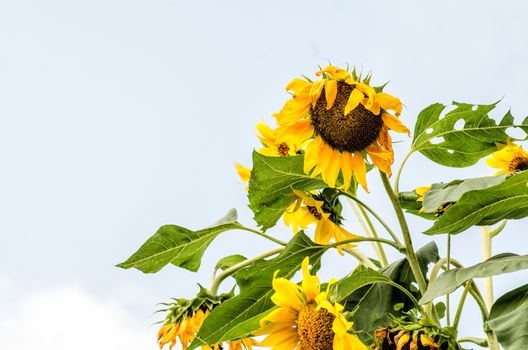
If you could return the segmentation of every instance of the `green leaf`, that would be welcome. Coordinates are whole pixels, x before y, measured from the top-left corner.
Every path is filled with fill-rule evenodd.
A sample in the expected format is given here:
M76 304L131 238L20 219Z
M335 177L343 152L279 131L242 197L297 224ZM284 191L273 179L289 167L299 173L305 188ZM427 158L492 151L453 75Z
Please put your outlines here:
M295 189L305 191L325 188L327 186L321 178L314 178L304 173L304 155L284 157L267 157L255 151L253 153L253 167L249 184L249 206L254 213L255 220L262 229L266 230L274 226L283 213L292 203L296 198L292 191Z
M451 167L466 167L474 164L483 157L488 155L497 150L496 143L506 144L509 138L505 131L509 128L518 127L526 132L528 125L528 117L519 125L514 124L513 117L509 111L498 124L488 116L489 112L494 109L497 103L486 105L474 105L454 102L454 109L442 116L445 106L438 103L425 108L418 116L414 132L414 138L411 151L418 151L431 160L439 164ZM455 128L456 123L461 120L465 123L461 128Z
M198 231L192 231L183 227L175 225L167 225L163 226L151 237L132 255L124 262L116 266L126 269L135 268L145 273L156 273L169 263L193 271L197 271L200 267L202 256L209 245L219 234L228 230L238 229L242 227L237 221L237 214L235 209L231 209L225 216L209 227Z
M447 233L456 234L461 232L474 225L491 225L505 219L519 219L528 216L528 171L525 171L511 177L499 184L482 190L475 190L464 193L456 203L439 218L432 227L424 232L428 234L434 234Z
M238 254L233 254L235 255L230 255L223 258L218 261L215 267L214 271L215 273L219 270L224 270L233 266L243 261L247 260L247 258L243 256Z
M499 298L492 306L487 324L497 335L498 340L505 350L523 350L528 349L528 284L507 293Z
M403 287L393 281L385 275L372 269L366 268L360 266L358 269L332 286L329 297L332 302L336 301L341 303L344 300L355 291L365 286L377 283L385 283L398 289L406 294L410 294L410 298L415 297ZM404 307L404 303L399 303L400 307L394 309L399 310Z
M434 305L435 309L436 312L439 319L443 319L445 317L446 313L446 307L445 303L441 302L439 302Z
M506 175L499 175L497 176L493 176L465 179L467 180L457 180L447 184L433 184L431 189L425 193L423 202L424 212L429 213L434 212L444 204L458 201L464 193L474 190L481 190L500 184L506 180Z
M315 244L300 230L292 239L281 253L275 258L264 261L258 261L249 267L239 271L236 275L237 282L240 288L240 294L226 301L216 308L212 312L205 320L190 348L191 349L204 344L213 344L220 341L244 337L259 327L259 321L276 305L270 300L273 293L272 284L273 274L279 270L277 277L291 278L299 269L304 258L308 255L311 266L316 266L327 247Z
M364 286L358 289L353 284L353 279L347 282L353 287L347 287L352 291L348 296L344 296L345 292L340 292L339 298L344 305L346 311L350 311L354 314L351 318L354 323L354 328L363 342L368 343L372 340L371 337L376 328L390 324L392 316L398 317L415 307L409 298L400 290L392 285L385 283L378 283L368 286ZM412 288L413 284L416 283L408 262L406 259L401 259L380 270L381 273L394 283L408 290L416 299L420 299L420 293ZM439 259L437 246L434 242L430 242L415 253L417 257L421 270L425 277L428 264L435 263ZM400 303L404 304L402 308L395 311L393 306ZM361 279L366 283L367 279Z
M456 268L445 272L438 276L430 285L420 300L420 304L424 304L438 297L452 292L469 280L475 278L487 277L521 270L528 269L528 255L519 256L519 255L509 253L497 255L483 262L467 268Z

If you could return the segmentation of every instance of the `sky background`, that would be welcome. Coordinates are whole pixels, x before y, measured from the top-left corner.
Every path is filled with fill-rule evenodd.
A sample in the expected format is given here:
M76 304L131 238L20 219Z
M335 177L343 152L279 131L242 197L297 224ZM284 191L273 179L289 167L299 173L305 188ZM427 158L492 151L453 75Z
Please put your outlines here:
M303 74L312 76L319 64L354 65L374 75L373 83L391 82L385 90L401 98L405 106L401 119L412 129L418 112L431 103L458 101L486 104L503 99L492 115L500 118L510 107L518 122L527 115L528 51L526 42L528 6L518 1L261 1L55 1L0 1L0 180L0 348L8 350L122 349L137 350L156 349L155 335L161 315L152 313L171 297L193 297L198 282L207 285L216 260L231 253L257 254L273 246L248 232L229 231L213 242L198 274L168 266L155 276L113 267L131 254L162 224L175 223L195 230L211 224L233 207L238 210L241 223L253 226L244 188L232 167L235 161L249 165L252 148L258 147L254 125L279 110L288 97L283 87L293 78ZM493 174L482 162L471 168L444 169L415 154L406 165L400 187L402 191L444 180ZM480 234L476 228L454 237L453 255L466 265L480 262ZM495 240L494 253L510 251L525 254L528 241L523 223L509 223L506 231ZM361 193L361 197L395 225L396 221L375 175L368 174L370 194ZM342 277L356 262L329 252L321 277ZM460 335L481 335L478 312L470 300ZM496 296L528 280L526 272L496 278ZM432 239L420 234L430 223L410 218L417 247ZM410 146L410 140L396 134L396 167ZM281 226L271 232L286 240L291 232ZM346 228L360 233L360 226L348 219ZM444 237L436 240L445 256ZM366 243L359 248L368 253L372 250ZM387 251L393 260L399 255Z

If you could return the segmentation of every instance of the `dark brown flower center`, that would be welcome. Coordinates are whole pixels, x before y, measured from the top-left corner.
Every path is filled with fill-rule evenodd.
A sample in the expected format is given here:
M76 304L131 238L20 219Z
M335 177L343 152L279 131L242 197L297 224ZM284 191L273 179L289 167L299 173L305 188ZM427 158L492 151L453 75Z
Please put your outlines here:
M345 117L344 112L348 99L354 88L354 86L341 81L337 83L337 94L333 107L327 110L327 104L324 88L315 106L311 110L311 119L315 132L321 136L325 142L333 148L342 151L354 152L363 150L375 141L379 135L383 122L380 116L375 115L364 107L361 103Z
M330 313L325 309L321 308L317 312L315 303L311 302L303 306L299 312L297 320L297 329L300 341L300 349L305 350L331 350L333 347L334 332L332 331L332 327L335 316Z
M279 145L277 148L279 156L288 156L289 154L289 150L290 150L289 146L285 143L284 142L280 144Z
M322 219L322 215L317 208L318 207L312 206L308 206L306 207L308 211L315 219L320 220Z
M510 161L509 166L509 172L512 173L519 171L521 171L528 170L528 157L527 157L523 155L518 155L520 156L516 156Z

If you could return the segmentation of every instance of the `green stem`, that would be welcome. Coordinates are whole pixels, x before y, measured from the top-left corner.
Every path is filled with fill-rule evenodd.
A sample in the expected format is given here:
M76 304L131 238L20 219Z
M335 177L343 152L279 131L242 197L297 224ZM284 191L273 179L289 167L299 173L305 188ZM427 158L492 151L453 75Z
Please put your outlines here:
M394 193L399 194L399 182L402 171L404 166L406 162L409 158L413 152L411 149L411 152L410 150L402 161L396 175L394 186Z
M358 237L356 238L352 238L329 244L326 246L333 248L350 243L366 242L371 241L383 243L391 246L400 251L402 250L402 246L401 246L394 242L386 239L370 237Z
M372 269L377 270L378 268L369 258L356 249L354 249L344 248L343 250L355 258L362 264L367 267Z
M370 237L374 237L374 235L371 230L367 225L364 217L365 211L359 209L364 209L349 198L347 198L364 232ZM370 242L380 262L384 266L382 262L382 258L385 254L383 247L379 242ZM375 236L378 237L377 232ZM374 227L371 228L374 229Z
M450 270L451 250L451 235L449 232L447 235L447 262L446 266L448 271ZM448 327L449 327L451 323L450 320L450 293L446 294L446 323Z
M244 226L240 224L239 225L239 229L254 233L258 235L276 243L283 246L286 246L287 244L286 242L282 241L264 233L250 228Z
M401 247L403 246L396 235L380 216L372 209L366 204L351 194L343 191L340 191L341 194L351 199L357 203L364 208L374 216L386 230L392 238L395 243L399 246Z
M256 261L260 260L273 255L280 253L284 248L281 247L261 254L254 257L250 259L245 260L228 268L214 278L211 285L210 291L214 296L218 291L219 287L223 280L230 276L239 270L252 264Z
M458 328L458 326L463 308L467 295L471 287L471 284L469 280L466 284L464 289L461 295L459 303L454 317L453 323L453 327L456 331Z
M375 228L368 214L363 207L359 206L359 209L361 212L366 221L368 226L369 226L370 232L374 238L379 238L379 237ZM384 266L388 265L388 261L383 247L380 242L376 242L377 248L378 246L380 261L381 265Z
M492 247L492 237L489 226L482 226L481 231L482 249L483 261L487 260L491 257ZM493 303L493 283L492 278L493 277L489 276L484 278L484 299L488 311L490 310Z
M391 187L387 175L380 170L379 172L384 186L392 204L398 220L404 239L406 250L406 256L421 293L425 293L427 286L424 275L423 275L414 250L410 233L403 211L400 205L399 200L395 193Z
M484 347L488 347L488 341L485 339L473 337L462 337L458 339L457 340L458 343L468 342L473 343L479 346Z

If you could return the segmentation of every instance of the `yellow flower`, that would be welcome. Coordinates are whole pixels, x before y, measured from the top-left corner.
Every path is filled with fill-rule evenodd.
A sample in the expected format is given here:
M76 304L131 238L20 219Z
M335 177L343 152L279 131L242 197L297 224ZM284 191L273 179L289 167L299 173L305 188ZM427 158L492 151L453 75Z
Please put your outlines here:
M366 346L361 342L357 336L347 333L353 324L347 321L342 313L343 306L337 303L332 305L328 299L328 290L321 292L319 279L315 276L311 275L309 271L309 260L307 256L302 263L303 280L300 286L284 278L276 278L276 272L273 281L273 287L275 292L271 300L279 307L260 321L261 328L257 331L257 335L268 335L259 345L269 347L275 350L291 350L295 349L310 350L367 350Z
M424 186L416 188L415 191L419 196L420 197L416 199L416 201L423 202L424 198L426 192L432 188L431 184L427 186ZM424 208L423 205L419 211L420 213L424 212Z
M315 199L313 194L310 195L298 190L292 190L297 197L296 201L284 212L284 221L287 226L291 226L294 234L301 229L306 229L310 224L315 223L316 225L314 241L319 244L327 244L332 240L338 242L349 239L360 237L349 232L334 221L338 221L337 217L332 218L331 212L327 212L323 207L324 201ZM339 253L342 254L343 245L337 247ZM346 244L345 247L352 247L352 244Z
M386 93L378 92L368 84L368 80L358 81L347 71L333 66L329 66L315 74L321 78L314 82L297 79L292 80L285 89L292 92L292 98L286 102L281 111L274 115L279 126L276 131L278 136L284 141L302 145L306 143L304 170L314 176L321 174L324 181L331 187L335 187L338 176L342 174L345 189L350 188L352 176L367 190L365 161L364 154L368 155L372 162L382 171L390 175L391 171L390 167L394 160L391 137L388 133L388 129L409 134L410 130L397 119L403 107L399 99ZM387 112L392 111L394 115Z
M158 333L158 341L160 349L170 342L169 347L171 350L177 343L177 338L179 338L183 350L185 350L194 339L204 320L209 314L209 310L204 311L200 308L193 316L189 316L177 322L166 322L160 329ZM243 338L245 339L228 341L229 349L232 350L238 350L247 349L252 350L252 346L257 342L250 338ZM201 350L219 350L224 349L219 342L218 344L208 345L202 345Z
M528 152L524 151L521 146L511 143L509 143L501 149L493 153L490 158L486 158L486 162L490 167L500 169L495 175L502 174L512 175L516 172L526 170L528 169Z
M298 144L286 142L286 141L278 138L277 131L272 129L267 125L263 123L257 123L257 129L259 133L258 137L265 147L258 150L258 152L264 155L269 156L285 156L294 155L298 152L300 148Z

